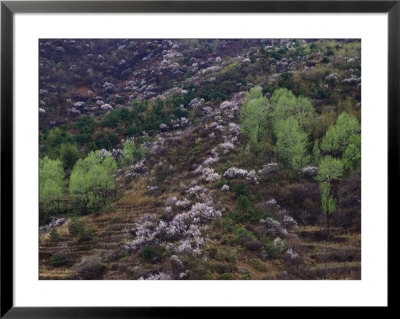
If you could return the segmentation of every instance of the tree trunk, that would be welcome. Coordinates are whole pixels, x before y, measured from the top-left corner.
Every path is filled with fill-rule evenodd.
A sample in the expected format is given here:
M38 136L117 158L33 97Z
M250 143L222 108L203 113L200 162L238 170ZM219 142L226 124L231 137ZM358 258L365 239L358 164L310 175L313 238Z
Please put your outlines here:
M330 240L330 215L331 214L327 213L327 238L329 242Z

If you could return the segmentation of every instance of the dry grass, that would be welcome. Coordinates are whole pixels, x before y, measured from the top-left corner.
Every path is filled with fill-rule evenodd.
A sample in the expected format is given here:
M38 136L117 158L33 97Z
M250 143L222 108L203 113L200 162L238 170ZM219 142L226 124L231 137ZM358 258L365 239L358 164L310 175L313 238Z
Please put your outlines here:
M61 239L69 236L69 219L67 219L65 223L58 227L55 227L55 229L59 234ZM52 240L50 234L50 232L41 232L39 238L39 243L42 244Z
M145 195L146 187L146 178L142 177L132 183L132 188L125 192L122 198L118 201L118 206L126 206L126 205L130 206L139 205L150 204L154 201L153 197L146 194Z
M40 266L39 279L42 280L65 280L72 279L75 272L72 268L66 267L60 267L58 268L54 267L42 266L41 268Z

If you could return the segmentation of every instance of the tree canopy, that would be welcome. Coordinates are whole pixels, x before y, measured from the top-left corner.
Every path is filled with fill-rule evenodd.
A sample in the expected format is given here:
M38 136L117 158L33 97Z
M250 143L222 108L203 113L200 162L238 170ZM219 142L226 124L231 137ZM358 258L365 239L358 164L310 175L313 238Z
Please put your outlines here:
M329 183L334 180L338 180L342 177L343 171L343 165L341 161L328 155L323 158L320 162L317 175L316 178L319 182L327 182Z
M297 170L309 164L310 157L307 153L307 148L308 144L307 135L300 126L298 121L294 117L290 117L289 119L283 120L278 121L275 126L276 128L276 137L277 139L275 147L275 151L279 157L293 168Z
M64 179L64 171L60 160L53 160L46 157L39 160L39 201L41 208L41 221L44 221L47 217L49 213L53 213L57 211L61 199L63 195Z
M146 154L146 150L145 146L142 145L144 144L136 144L133 138L132 139L126 140L119 160L121 167L123 167L131 164L143 158Z
M347 114L346 112L342 112L339 116L337 120L335 125L330 127L327 131L321 142L321 148L324 152L332 154L338 153L344 151L348 145L351 136L359 134L361 130L361 127L356 118Z
M262 135L266 133L268 120L269 103L268 99L262 95L262 91L260 87L253 87L246 95L245 102L240 109L241 125L241 131L249 140L253 147L257 145L260 141Z
M289 90L284 88L275 90L271 97L271 103L273 106L273 110L274 122L275 124L282 120L286 120L290 117L294 117L299 123L302 128L308 132L310 132L313 120L316 118L315 110L310 100L301 96L297 97Z
M115 175L117 168L114 158L110 154L102 158L99 151L95 152L91 152L85 159L79 159L73 169L70 178L69 192L72 200L77 203L84 213L89 209L97 208L102 202L103 204L110 194L115 188Z

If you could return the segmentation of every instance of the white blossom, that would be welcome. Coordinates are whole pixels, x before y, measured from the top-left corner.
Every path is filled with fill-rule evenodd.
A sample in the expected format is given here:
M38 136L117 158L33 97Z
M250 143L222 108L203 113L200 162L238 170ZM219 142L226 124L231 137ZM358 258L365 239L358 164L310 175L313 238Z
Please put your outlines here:
M140 280L170 280L172 279L170 275L169 275L165 273L161 272L159 273L158 273L151 275L147 277L143 277L143 276L138 279Z
M294 261L298 259L299 257L299 255L290 248L289 248L286 253L287 258L291 261Z
M298 226L297 222L290 216L286 215L283 218L282 223L286 228L290 230L290 229L297 228Z
M258 181L257 176L255 170L253 170L249 172L246 177L246 181L247 181L252 184L258 184Z
M229 185L226 185L226 184L222 186L221 190L225 192L230 190L230 189Z
M229 178L233 178L246 177L248 173L248 171L244 169L240 169L235 167L230 167L224 172L223 176Z
M220 180L221 176L217 173L214 170L214 169L206 167L202 169L202 174L201 179L202 179L208 182L214 182Z

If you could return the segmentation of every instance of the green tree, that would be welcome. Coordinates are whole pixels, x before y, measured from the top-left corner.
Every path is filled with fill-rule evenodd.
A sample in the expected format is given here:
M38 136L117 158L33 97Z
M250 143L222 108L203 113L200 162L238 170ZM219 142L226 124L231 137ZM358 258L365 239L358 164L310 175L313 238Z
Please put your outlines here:
M70 178L69 192L72 200L81 208L83 213L86 213L88 209L96 209L107 200L115 189L115 175L117 168L117 166L112 156L108 155L102 158L99 151L95 152L91 152L87 158L78 160L73 169Z
M45 158L39 160L39 193L40 215L40 222L42 223L46 221L49 214L55 212L59 209L60 201L63 195L64 179L64 172L61 161L57 160L52 160L47 157L43 157Z
M64 169L71 169L79 158L80 154L76 144L66 143L64 143L60 145L59 153L59 157L62 162Z
M351 136L348 141L348 144L346 148L343 153L343 164L345 169L352 169L360 166L361 154L361 136L360 134L356 134Z
M349 143L349 139L352 135L360 133L361 129L361 127L357 119L353 116L348 115L345 111L339 115L339 116L335 125L337 132L337 142L340 150L343 151Z
M273 106L273 112L274 120L275 124L282 120L286 120L290 117L294 117L299 123L301 127L309 133L311 132L312 123L316 116L315 110L312 104L308 99L301 96L297 98L290 90L284 89L279 89L274 91L273 95L271 97L271 103Z
M279 158L280 158L294 169L297 170L309 164L310 160L310 157L307 153L308 140L307 135L300 126L298 121L295 118L291 117L285 120L282 120L276 123L275 128L276 132L275 132L277 140L275 147L275 151Z
M121 167L125 167L143 158L146 154L146 150L145 146L141 144L137 145L135 143L133 138L129 139L130 140L125 141L123 151L122 149L122 154L119 160L120 161L120 165Z
M326 215L327 226L328 240L330 240L330 217L336 210L337 205L337 201L331 193L331 185L332 181L341 179L343 172L343 165L341 161L330 156L325 156L321 161L319 165L318 172L316 178L319 182L319 185L321 193L321 206L323 211Z
M337 151L339 150L337 133L335 126L330 126L322 139L321 144L321 149L325 152L332 154L335 152L333 151Z
M250 143L253 150L256 150L258 146L263 135L265 135L267 131L269 108L269 102L267 98L262 96L262 91L260 87L253 87L246 95L245 101L240 110L240 117L241 125L240 129L243 135L246 136Z
M342 176L343 172L343 165L341 161L328 155L329 156L326 156L320 161L318 171L316 178L319 182L327 182L329 183L334 180L340 180Z
M361 126L356 118L347 114L346 112L342 112L339 116L337 120L335 125L330 127L327 131L321 142L321 149L326 152L332 154L344 151L348 145L350 137L353 135L359 134L361 130Z
M320 151L318 143L318 138L316 141L315 139L313 150L313 163L314 161L315 165L318 165L319 161L320 161L321 157Z

